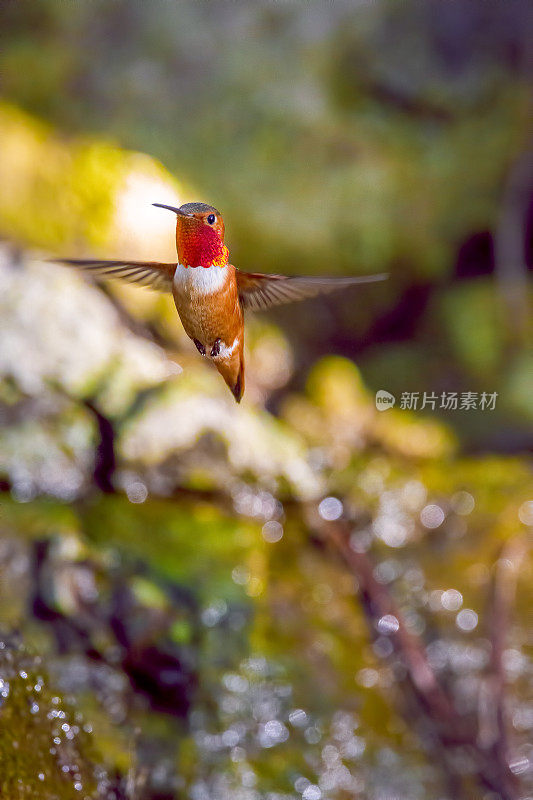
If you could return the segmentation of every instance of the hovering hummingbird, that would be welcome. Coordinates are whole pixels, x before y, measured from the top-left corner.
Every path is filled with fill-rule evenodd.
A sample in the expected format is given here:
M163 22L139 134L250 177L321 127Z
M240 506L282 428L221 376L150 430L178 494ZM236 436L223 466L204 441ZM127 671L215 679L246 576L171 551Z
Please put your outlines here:
M353 277L290 277L281 275L242 272L228 262L229 252L224 242L225 228L222 214L215 207L202 203L193 202L177 207L156 203L152 205L175 212L177 221L176 228L177 263L99 260L57 259L60 263L75 266L99 276L121 279L173 294L177 311L186 333L191 338L201 355L211 359L239 403L244 393L244 309L262 309L308 298L358 284L382 280L387 274Z

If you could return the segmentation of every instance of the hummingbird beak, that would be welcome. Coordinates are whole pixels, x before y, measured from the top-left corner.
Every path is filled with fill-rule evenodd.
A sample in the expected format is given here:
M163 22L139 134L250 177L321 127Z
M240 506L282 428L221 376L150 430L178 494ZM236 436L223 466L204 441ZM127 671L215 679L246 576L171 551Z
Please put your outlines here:
M157 203L152 203L153 206L169 210L177 214L178 215L186 217L193 216L190 214L188 214L184 212L179 208L168 205Z

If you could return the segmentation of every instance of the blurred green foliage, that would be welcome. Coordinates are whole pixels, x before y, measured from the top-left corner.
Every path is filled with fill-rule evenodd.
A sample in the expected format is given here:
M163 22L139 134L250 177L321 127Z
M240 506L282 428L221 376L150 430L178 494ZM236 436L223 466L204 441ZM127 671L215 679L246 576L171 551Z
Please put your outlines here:
M68 131L97 132L156 156L226 214L237 260L269 272L291 263L294 271L328 272L377 271L396 263L411 277L449 274L457 243L473 231L490 229L496 220L506 168L526 145L529 87L503 49L493 46L505 21L519 48L523 3L517 2L511 12L501 4L472 4L460 16L436 2L432 13L415 3L358 6L339 3L335 8L231 4L193 4L145 3L134 8L128 1L68 5L44 1L8 3L3 8L3 95ZM24 69L39 53L40 70ZM446 48L455 49L454 60L447 58Z
M317 352L343 344L344 355L359 354L364 375L377 390L390 375L389 391L443 391L451 378L459 390L498 391L508 447L515 449L531 419L527 382L523 377L530 327L517 338L512 314L493 280L471 283L471 276L493 272L493 243L484 255L465 255L475 236L498 237L509 170L528 149L530 84L527 68L527 5L473 2L459 12L445 2L362 5L337 4L332 8L214 3L144 3L135 7L128 1L65 6L64 2L6 3L3 8L3 96L53 125L52 129L8 106L0 121L2 135L0 233L18 241L70 254L94 252L158 258L163 247L145 234L117 243L115 200L139 162L121 145L148 152L179 177L179 185L153 161L147 173L183 195L212 202L224 211L232 260L243 269L296 273L390 272L389 285L364 293L362 304L352 297L336 304L296 308L278 318L290 327L296 349L300 385ZM495 446L481 418L473 425L458 415L449 419L469 446ZM156 194L149 182L135 211L140 222ZM172 254L171 226L157 231L166 253ZM410 292L424 288L428 294L409 303ZM39 53L39 70L25 68ZM400 354L396 339L410 341ZM463 278L449 287L456 271Z

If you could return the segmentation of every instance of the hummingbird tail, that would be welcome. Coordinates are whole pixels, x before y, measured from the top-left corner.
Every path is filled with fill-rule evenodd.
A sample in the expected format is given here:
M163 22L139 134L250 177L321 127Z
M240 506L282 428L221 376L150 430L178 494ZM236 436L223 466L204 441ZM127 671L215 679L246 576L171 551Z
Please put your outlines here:
M240 403L244 393L244 362L241 357L238 376L235 384L232 390L234 396L237 403Z
M235 400L239 403L243 397L245 385L244 372L244 360L242 339L238 342L238 346L231 356L226 358L223 357L214 359L214 364L234 396Z

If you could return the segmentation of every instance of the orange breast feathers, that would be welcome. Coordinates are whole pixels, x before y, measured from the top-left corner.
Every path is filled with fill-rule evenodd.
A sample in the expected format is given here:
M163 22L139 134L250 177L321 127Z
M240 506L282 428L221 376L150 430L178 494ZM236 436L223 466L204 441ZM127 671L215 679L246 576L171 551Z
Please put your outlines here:
M190 225L188 220L178 217L178 222L176 230L176 241L179 263L187 267L206 267L217 266L224 267L228 261L229 252L217 232L217 231L202 223L192 219Z

